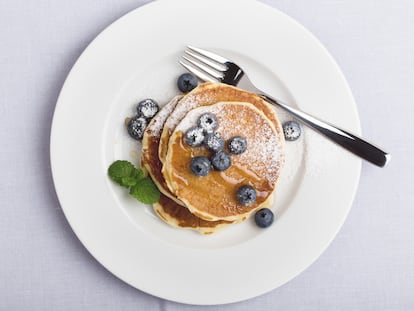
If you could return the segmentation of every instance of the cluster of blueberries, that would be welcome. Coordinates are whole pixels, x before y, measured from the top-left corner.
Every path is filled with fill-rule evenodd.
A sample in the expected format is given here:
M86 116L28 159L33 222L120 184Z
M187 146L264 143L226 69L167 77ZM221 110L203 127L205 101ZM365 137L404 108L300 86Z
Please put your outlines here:
M206 176L210 172L212 168L217 171L223 171L227 169L231 166L231 157L229 153L237 155L246 151L247 147L247 142L245 138L240 136L235 136L229 139L227 143L228 153L224 150L225 142L221 135L215 131L218 125L217 117L211 113L204 113L197 119L197 126L191 127L185 132L184 139L187 145L194 147L204 146L207 149L213 152L210 158L203 156L197 156L191 159L190 165L190 169L192 173L198 176ZM237 200L244 205L248 205L256 201L256 192L254 188L248 185L243 185L237 191Z
M131 137L137 140L142 140L145 130L149 122L158 112L160 108L158 104L155 100L147 98L143 100L138 103L137 108L137 114L128 121L127 128L128 133ZM193 75L189 73L184 73L179 76L177 80L177 87L181 92L186 93L190 91L195 88L198 84L198 79Z
M137 108L137 114L128 121L127 128L128 133L131 137L137 140L141 140L143 137L146 128L149 122L158 112L160 108L158 104L155 100L151 99L144 99L138 103Z
M210 171L211 167L218 171L223 171L229 168L231 164L231 156L224 150L224 141L220 133L214 132L218 125L218 122L216 116L210 113L204 113L198 118L197 125L188 129L185 134L185 142L192 147L197 147L203 145L209 150L213 152L213 154L210 159L204 156L193 157L190 166L191 171L196 175L201 176L206 176ZM245 138L240 136L235 136L229 140L227 145L230 153L237 154L243 153L247 147L247 142Z
M214 132L218 125L217 117L210 113L201 115L197 122L197 126L188 129L185 134L185 142L190 146L195 147L204 145L209 150L213 152L210 159L204 156L198 156L193 158L190 164L190 168L193 173L198 176L206 176L212 168L217 171L222 171L228 169L231 165L231 159L230 154L224 151L225 142L219 133ZM146 128L151 119L157 114L160 109L159 104L154 100L149 98L141 101L137 104L137 114L128 121L127 130L130 136L138 141L142 139ZM253 204L256 200L256 190L247 184L239 188L236 193L237 199L241 204L246 205ZM184 73L177 78L177 87L181 92L186 93L192 90L198 85L198 81L196 77L189 73ZM274 214L269 208L262 208L255 213L255 222L259 227L264 228L268 227L274 222ZM301 133L300 125L294 121L287 121L282 125L285 139L288 141L295 141L300 137ZM227 147L229 152L236 155L245 152L247 146L247 142L245 138L240 136L234 136L227 143Z

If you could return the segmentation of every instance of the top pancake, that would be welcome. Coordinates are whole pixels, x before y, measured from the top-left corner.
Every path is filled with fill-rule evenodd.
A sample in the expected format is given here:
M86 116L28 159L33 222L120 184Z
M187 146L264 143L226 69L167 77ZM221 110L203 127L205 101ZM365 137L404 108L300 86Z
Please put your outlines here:
M220 220L235 221L245 218L249 214L262 206L271 196L276 186L284 160L283 148L284 144L284 138L274 111L265 103L261 102L261 106L267 108L267 114L256 108L258 104L254 105L248 102L219 102L215 104L194 108L181 120L170 136L167 154L162 172L171 191L182 201L192 213L203 219L214 221ZM208 156L212 153L204 147L190 147L184 141L184 134L186 130L195 125L199 116L206 112L214 114L218 120L218 126L216 130L226 141L235 136L244 136L247 141L247 148L244 153L237 155L231 154L232 165L225 171L212 171L206 176L201 177L193 174L189 168L192 157L203 155ZM255 202L246 206L239 203L236 197L237 189L244 185L249 185L256 189L257 197ZM243 94L248 93L241 90Z
M207 82L200 85L184 96L177 105L165 122L161 135L159 146L159 158L162 163L165 163L165 161L168 149L168 143L171 135L179 123L190 110L198 107L211 105L220 102L247 102L252 104L266 115L275 126L279 136L283 137L283 132L273 108L260 97L255 94L246 91L226 84L214 83Z

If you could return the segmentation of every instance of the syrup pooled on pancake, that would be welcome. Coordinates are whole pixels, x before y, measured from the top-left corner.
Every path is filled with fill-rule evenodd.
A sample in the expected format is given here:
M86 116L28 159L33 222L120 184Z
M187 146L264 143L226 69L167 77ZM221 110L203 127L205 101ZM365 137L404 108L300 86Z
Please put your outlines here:
M246 102L252 104L266 115L275 126L278 133L283 137L283 132L273 108L260 97L255 94L246 91L229 85L218 83L213 83L207 82L200 85L184 96L177 105L165 122L161 135L159 146L159 158L162 163L164 163L167 155L169 139L175 128L188 112L197 107L213 105L219 102Z
M239 221L262 206L271 196L276 186L284 160L283 150L284 142L279 123L273 110L262 101L261 106L269 108L262 112L256 106L248 102L219 102L213 105L202 105L197 108L193 108L176 126L170 137L166 157L162 171L168 187L186 206L191 212L201 218L211 221L223 220L230 221ZM243 136L247 139L248 147L244 153L231 156L232 164L226 171L212 171L206 176L201 177L195 175L190 171L189 166L192 158L200 155L209 156L210 152L204 147L190 147L185 143L184 134L196 121L198 117L205 113L213 113L219 121L217 131L226 141L235 136ZM237 189L245 184L251 186L257 191L257 198L254 203L246 206L239 203L236 197ZM180 102L176 108L180 108Z

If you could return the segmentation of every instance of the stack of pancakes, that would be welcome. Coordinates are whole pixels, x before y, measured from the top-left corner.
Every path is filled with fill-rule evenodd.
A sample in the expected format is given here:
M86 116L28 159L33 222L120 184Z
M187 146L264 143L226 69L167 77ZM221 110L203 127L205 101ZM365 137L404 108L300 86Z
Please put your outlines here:
M284 138L280 123L272 107L262 99L256 95L229 85L208 83L204 83L185 95L176 97L166 104L152 120L145 131L142 148L142 165L149 173L161 192L161 198L153 207L157 215L168 224L176 227L193 229L204 234L211 234L228 225L243 221L254 211L272 204L274 191L284 162ZM241 136L247 139L247 150L239 155L231 154L232 165L226 171L212 171L206 176L196 176L189 170L192 157L203 155L208 157L212 153L204 147L189 147L184 141L184 133L197 123L197 119L204 113L213 113L218 120L217 130L226 142L234 136ZM256 190L257 196L256 201L249 205L243 205L237 201L236 193L238 188L245 185L250 185Z

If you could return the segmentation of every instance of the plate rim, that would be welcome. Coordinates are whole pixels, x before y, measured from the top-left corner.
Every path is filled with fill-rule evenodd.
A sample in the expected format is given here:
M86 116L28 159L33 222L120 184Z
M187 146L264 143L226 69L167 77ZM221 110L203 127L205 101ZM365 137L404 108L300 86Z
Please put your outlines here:
M174 299L174 298L159 292L157 293L152 290L136 286L122 277L122 273L118 273L103 263L97 254L92 252L88 241L84 240L74 224L70 215L62 202L64 200L61 187L57 184L59 179L59 170L56 166L56 146L57 120L60 120L56 116L60 114L60 110L62 106L60 103L74 74L80 63L84 60L85 52L90 51L92 44L101 37L112 27L138 10L149 7L162 6L162 3L167 3L167 0L158 0L143 5L127 13L109 25L102 31L88 44L71 69L63 85L57 100L53 117L50 136L50 157L53 180L55 188L62 210L72 229L76 236L95 259L109 271L120 279L134 287L153 295L169 300L185 303L204 305L212 305L208 301L198 300ZM357 128L354 128L354 132L361 133L360 122L355 102L353 99L351 90L338 66L332 56L313 34L295 20L284 13L266 4L252 0L242 0L246 3L253 5L266 6L267 9L275 11L284 16L294 23L301 27L305 32L318 42L320 46L331 59L330 60L337 68L339 74L342 78L352 98L352 107L355 111L357 120ZM342 226L349 212L356 193L359 181L361 169L361 164L360 160L356 166L357 175L355 178L354 188L352 191L353 195L349 199L351 203L341 224L337 227L337 231L332 235L330 240L327 244L307 267L296 273L289 281L294 278L311 265L325 250L330 244ZM268 289L240 299L240 297L233 299L217 299L218 303L212 304L219 304L230 303L239 301L249 299L268 292ZM188 0L174 0L183 3L188 2Z

